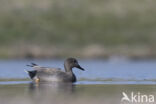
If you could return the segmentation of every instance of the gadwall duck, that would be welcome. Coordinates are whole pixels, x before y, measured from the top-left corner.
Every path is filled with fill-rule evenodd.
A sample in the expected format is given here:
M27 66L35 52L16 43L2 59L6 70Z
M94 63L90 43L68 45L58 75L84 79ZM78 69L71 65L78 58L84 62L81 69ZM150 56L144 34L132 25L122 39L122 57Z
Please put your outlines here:
M63 71L59 68L51 68L38 66L38 65L33 63L30 65L26 65L34 68L34 70L30 71L26 71L29 75L32 80L37 83L38 82L76 82L76 77L73 72L72 69L73 68L75 67L80 69L83 70L84 70L78 63L78 61L74 58L69 58L65 60L64 65L65 72Z

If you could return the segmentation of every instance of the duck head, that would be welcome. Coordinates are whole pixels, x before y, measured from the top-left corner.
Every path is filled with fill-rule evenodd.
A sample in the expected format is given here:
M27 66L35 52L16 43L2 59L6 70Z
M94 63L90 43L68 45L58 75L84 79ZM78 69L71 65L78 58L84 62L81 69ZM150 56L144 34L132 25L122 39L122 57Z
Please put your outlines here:
M78 62L75 58L69 58L65 60L64 66L66 71L69 72L67 71L72 71L72 68L76 67L77 68L84 71L84 68L81 67Z

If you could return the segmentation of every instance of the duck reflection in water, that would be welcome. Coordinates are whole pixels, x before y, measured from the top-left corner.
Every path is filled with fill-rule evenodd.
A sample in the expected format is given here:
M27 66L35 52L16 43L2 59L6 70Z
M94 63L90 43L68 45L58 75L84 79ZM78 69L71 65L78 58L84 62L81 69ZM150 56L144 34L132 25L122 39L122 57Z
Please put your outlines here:
M61 94L62 93L71 94L75 92L75 85L73 83L69 83L57 82L52 82L48 83L50 82L35 83L31 82L33 83L30 83L29 88L30 91L34 93L36 93L47 94L45 95L50 94L50 95L53 94L53 95L56 94Z

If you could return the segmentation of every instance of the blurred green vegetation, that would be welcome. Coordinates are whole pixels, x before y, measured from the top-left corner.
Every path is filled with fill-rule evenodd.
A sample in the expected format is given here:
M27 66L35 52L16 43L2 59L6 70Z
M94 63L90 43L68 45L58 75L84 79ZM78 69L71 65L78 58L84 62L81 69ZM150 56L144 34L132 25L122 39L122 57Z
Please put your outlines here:
M134 49L134 53L139 54L140 51L145 51L144 55L150 54L155 56L156 48L155 46L156 42L156 0L92 0L65 0L67 1L59 0L9 0L0 0L0 44L1 48L0 55L2 57L21 56L27 53L36 54L35 52L31 51L35 47L39 47L39 50L44 50L48 49L52 51L58 49L57 54L58 50L63 52L58 54L58 56L63 56L68 55L62 53L67 53L69 54L72 49L80 50L87 47L94 45L99 46L104 49L107 53L121 53L117 51L120 50L126 50L128 47L131 51L128 53L132 53ZM80 55L73 52L72 55ZM19 54L18 50L23 51ZM136 48L138 52L135 52ZM27 49L30 52L26 52ZM40 53L45 53L44 51Z

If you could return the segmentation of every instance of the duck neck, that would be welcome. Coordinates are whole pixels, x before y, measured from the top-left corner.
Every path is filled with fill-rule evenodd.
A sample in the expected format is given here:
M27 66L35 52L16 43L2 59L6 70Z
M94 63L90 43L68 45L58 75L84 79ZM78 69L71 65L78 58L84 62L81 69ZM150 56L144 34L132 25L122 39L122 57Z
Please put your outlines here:
M77 80L75 75L74 74L72 70L72 67L69 67L69 65L64 64L65 72L69 73L72 77L71 81L73 82L77 82L75 81Z
M65 64L64 66L65 70L65 72L68 72L73 74L72 67L70 67Z

